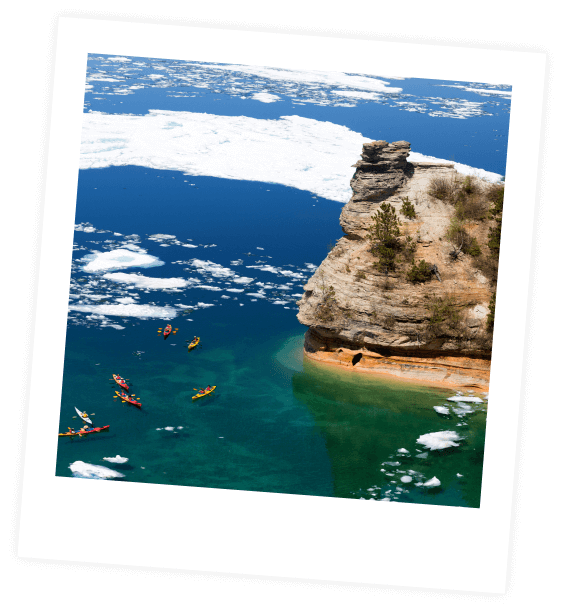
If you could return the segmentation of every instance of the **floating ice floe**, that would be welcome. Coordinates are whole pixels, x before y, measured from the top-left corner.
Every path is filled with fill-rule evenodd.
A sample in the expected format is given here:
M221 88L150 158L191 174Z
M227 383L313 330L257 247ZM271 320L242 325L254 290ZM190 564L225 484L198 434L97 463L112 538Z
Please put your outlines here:
M447 400L455 402L469 402L480 403L484 402L481 398L473 396L462 396L456 395L458 396L449 397Z
M448 407L440 406L433 406L434 409L437 413L445 415L448 415L450 412Z
M88 312L121 317L134 317L143 319L154 318L161 318L164 320L169 320L175 318L178 313L175 308L168 306L125 304L104 304L92 305L72 304L68 306L69 311Z
M440 480L436 477L433 477L433 478L424 483L423 482L423 486L430 488L440 486L441 484Z
M397 454L398 453L406 454L410 452L408 450L404 448L401 448L397 450Z
M412 481L412 477L407 475L403 476L400 479L402 483L408 483Z
M87 263L83 268L84 272L95 273L105 271L110 271L133 267L147 268L164 265L165 263L156 257L148 254L143 251L139 251L135 252L128 248L117 248L119 249L105 252L99 252L95 251L91 254L86 255L81 261Z
M118 463L120 464L125 463L129 461L129 459L125 457L123 457L118 454L116 457L104 457L103 459L106 461L113 463Z
M458 406L452 408L452 410L457 416L462 417L475 412L473 407L463 403L461 404L456 405Z
M463 439L454 431L438 431L440 432L429 433L419 437L416 442L423 445L427 448L431 450L445 449L451 447L458 447L460 444L455 442Z
M132 273L116 272L118 273L105 273L102 277L114 282L128 284L140 289L157 290L166 290L184 288L191 284L197 284L197 280L186 280L182 278L154 278Z
M69 467L74 476L78 478L103 479L120 478L125 476L121 473L105 467L86 463L82 461L76 461L69 466Z

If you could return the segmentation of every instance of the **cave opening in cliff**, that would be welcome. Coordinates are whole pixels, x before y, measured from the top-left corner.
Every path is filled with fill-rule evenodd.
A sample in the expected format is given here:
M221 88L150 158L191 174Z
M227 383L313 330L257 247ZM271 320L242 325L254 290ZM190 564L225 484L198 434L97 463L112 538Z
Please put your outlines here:
M355 354L352 360L352 365L355 366L362 358L362 354L360 353L356 353L358 354Z

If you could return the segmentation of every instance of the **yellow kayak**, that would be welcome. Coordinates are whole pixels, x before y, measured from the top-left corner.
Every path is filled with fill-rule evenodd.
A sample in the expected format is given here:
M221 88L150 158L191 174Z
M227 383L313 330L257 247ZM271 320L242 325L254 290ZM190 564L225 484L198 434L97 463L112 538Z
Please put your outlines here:
M199 343L200 341L200 337L198 337L195 339L189 344L188 349L191 350L196 347Z
M192 400L195 400L208 395L212 393L216 388L218 386L212 386L211 389L202 393L198 393L198 394L192 397Z

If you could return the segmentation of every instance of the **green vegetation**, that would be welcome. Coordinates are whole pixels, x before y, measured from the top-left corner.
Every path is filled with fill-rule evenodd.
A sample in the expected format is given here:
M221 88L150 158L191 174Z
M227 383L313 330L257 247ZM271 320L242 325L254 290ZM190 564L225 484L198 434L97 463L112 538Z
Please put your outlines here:
M322 288L322 298L317 308L316 315L317 319L322 322L330 322L335 318L334 307L336 305L335 290L333 286L326 287L323 283Z
M492 284L497 283L498 266L500 246L502 218L504 197L504 184L497 183L491 186L486 195L488 200L491 204L489 211L489 218L494 221L494 225L489 229L487 246L489 251L480 255L475 261L475 265L480 271L484 275L489 279Z
M416 214L415 209L412 202L411 204L408 197L404 197L406 198L402 198L402 203L401 212L406 218L411 219L416 219Z
M401 249L400 238L400 223L395 210L389 203L383 203L378 211L371 219L375 222L369 229L368 234L368 238L371 243L370 251L379 257L376 267L381 271L386 273L395 270L396 264L395 258L397 251Z
M489 231L489 237L488 246L493 255L499 257L502 219L504 196L504 185L494 185L490 192L490 196L492 201L492 206L490 209L490 219L494 220L495 224Z
M428 192L433 198L443 201L450 201L455 190L455 184L453 180L445 177L436 177L431 180Z
M407 273L407 279L414 283L422 283L430 280L433 274L433 269L432 265L424 260L420 260L418 265L413 261L412 266Z
M489 312L486 321L486 325L488 330L493 331L494 325L495 312L496 300L496 292L494 292L490 300L489 305Z
M407 236L404 241L402 245L402 252L404 259L408 262L412 262L413 260L417 245L411 236Z
M378 243L390 248L396 247L400 234L400 223L395 210L389 203L383 203L378 211L372 218L374 224L369 230L369 237L371 241Z
M491 198L491 189L485 189L480 186L478 180L473 176L467 176L463 179L436 178L431 181L428 194L453 206L454 212L448 229L444 237L453 244L454 248L450 253L452 260L456 261L461 253L477 258L482 254L482 249L477 239L468 233L469 223L485 221L487 219L488 205Z
M435 337L441 336L446 334L456 336L460 334L461 329L462 317L459 306L457 306L455 298L451 295L446 295L442 297L434 295L430 298L426 306L430 315L427 330L430 336Z

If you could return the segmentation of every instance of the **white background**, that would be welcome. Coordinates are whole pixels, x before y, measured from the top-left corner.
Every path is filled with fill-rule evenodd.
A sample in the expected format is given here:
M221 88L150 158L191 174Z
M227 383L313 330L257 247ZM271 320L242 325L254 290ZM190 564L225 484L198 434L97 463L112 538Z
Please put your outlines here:
M59 21L42 236L41 259L28 416L19 548L22 557L203 570L286 577L487 592L504 592L513 478L519 392L513 371L521 369L526 311L528 271L534 212L535 172L530 170L530 162L513 143L528 141L530 157L536 157L540 133L544 60L539 54L452 48L396 43L199 28L69 18ZM87 53L93 49L115 55L204 59L305 69L345 70L363 73L381 72L404 75L511 84L512 94L503 243L497 294L495 339L480 510L405 504L361 503L339 499L139 484L119 485L54 478L59 418L69 271L76 196L77 161L83 116L84 75ZM73 536L60 536L68 528L68 514L96 520L96 534L83 545ZM444 563L445 548L437 534L446 532L463 552L455 562Z

